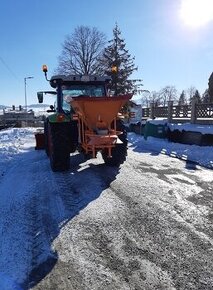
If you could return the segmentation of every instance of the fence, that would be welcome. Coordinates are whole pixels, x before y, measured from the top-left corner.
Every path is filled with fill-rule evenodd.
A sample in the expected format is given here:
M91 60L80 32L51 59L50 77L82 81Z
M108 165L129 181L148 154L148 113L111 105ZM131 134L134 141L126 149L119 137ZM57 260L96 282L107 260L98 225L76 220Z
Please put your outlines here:
M172 101L168 101L168 106L162 107L155 107L153 103L152 105L151 103L150 108L142 108L142 115L144 119L149 118L153 119L157 117L160 118L165 118L169 121L167 122L180 123L189 122L193 123L202 124L213 124L213 103L199 104L194 101L189 105L176 105L174 106Z
M27 112L24 110L0 110L0 129L1 129L9 127L16 127L33 126L31 127L43 126L43 116L35 116L34 112L33 111L29 111Z

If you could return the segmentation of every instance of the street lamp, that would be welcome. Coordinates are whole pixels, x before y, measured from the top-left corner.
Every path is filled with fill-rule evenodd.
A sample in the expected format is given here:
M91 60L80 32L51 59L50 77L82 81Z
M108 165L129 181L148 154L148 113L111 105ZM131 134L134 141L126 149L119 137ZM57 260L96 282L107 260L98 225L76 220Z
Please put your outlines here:
M27 92L26 88L27 82L26 80L28 79L32 79L34 77L31 76L27 76L29 77L25 77L24 80L25 94L25 109L27 113Z

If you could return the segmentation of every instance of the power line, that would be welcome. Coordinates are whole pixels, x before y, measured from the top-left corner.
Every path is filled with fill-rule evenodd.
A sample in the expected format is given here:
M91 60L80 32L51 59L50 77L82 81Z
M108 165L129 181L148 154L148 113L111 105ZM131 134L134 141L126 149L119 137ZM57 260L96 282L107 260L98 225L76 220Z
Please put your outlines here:
M13 74L13 76L16 80L20 81L16 75L12 70L3 59L0 55L0 59L2 63L11 74L12 76Z

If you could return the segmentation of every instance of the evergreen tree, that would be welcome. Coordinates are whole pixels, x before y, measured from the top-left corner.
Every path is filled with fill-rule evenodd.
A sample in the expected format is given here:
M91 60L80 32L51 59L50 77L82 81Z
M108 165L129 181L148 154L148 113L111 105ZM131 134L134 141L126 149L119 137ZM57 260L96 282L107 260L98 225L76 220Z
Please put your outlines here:
M210 103L210 98L209 91L207 88L202 95L201 101L203 102L201 103Z
M110 88L111 92L115 94L115 95L124 94L128 92L132 92L136 88L137 82L142 80L130 80L129 78L132 73L137 70L134 63L135 58L131 56L126 48L125 40L121 36L121 32L117 24L113 30L113 39L108 42L110 44L105 49L103 56L103 62L106 67L105 73L112 78L112 83L111 81Z
M184 105L187 103L186 100L186 95L184 89L180 95L178 102L178 104L179 106Z
M194 96L193 94L193 99L197 100L196 101L196 103L201 103L201 98L200 94L198 90L196 90Z
M190 105L193 99L197 89L193 86L191 86L187 91L188 95L188 99L187 97L189 103Z
M208 83L209 87L208 91L209 91L210 98L210 102L213 102L213 72L209 78L209 82Z

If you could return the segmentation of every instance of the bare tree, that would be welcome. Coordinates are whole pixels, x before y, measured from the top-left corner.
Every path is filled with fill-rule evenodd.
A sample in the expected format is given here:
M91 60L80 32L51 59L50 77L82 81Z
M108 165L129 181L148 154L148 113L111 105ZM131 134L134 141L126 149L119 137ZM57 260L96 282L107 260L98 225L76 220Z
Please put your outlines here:
M59 64L57 69L57 73L62 74L81 74L85 75L94 74L104 74L104 69L100 61L102 57L105 44L106 44L106 36L95 27L91 28L86 26L78 26L71 35L66 36L65 40L62 46L62 52L59 58Z
M144 107L149 107L151 100L151 92L147 90L141 90L141 92L139 92L139 95L141 95L140 100L141 105Z
M148 97L147 95L147 99L146 102L149 102L150 105L151 103L154 104L155 107L157 107L161 105L161 98L158 92L154 91L152 91Z
M167 86L163 88L162 88L159 93L159 97L160 96L162 100L163 106L166 106L168 101L176 101L177 99L177 88L176 90L175 86Z

